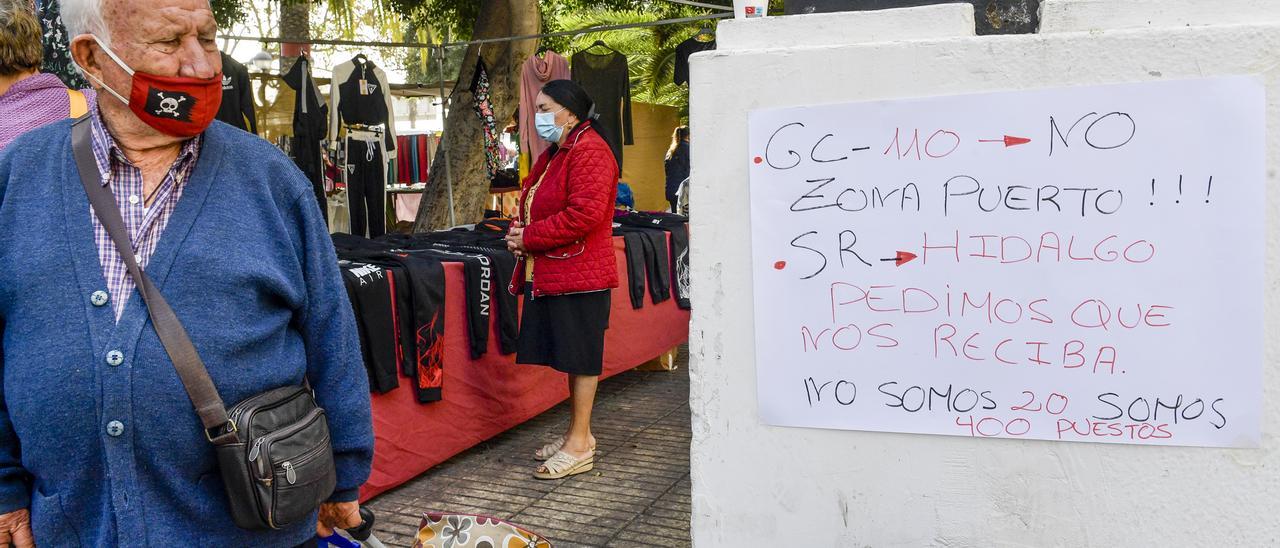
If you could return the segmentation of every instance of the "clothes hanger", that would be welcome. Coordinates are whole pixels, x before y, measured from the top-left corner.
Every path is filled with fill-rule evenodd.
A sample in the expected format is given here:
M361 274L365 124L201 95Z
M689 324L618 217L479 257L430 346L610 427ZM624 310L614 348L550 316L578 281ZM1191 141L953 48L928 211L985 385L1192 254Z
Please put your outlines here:
M592 49L598 47L602 47L611 52L615 53L619 53L619 52L600 39L598 39L592 44L586 48L583 49L584 52Z

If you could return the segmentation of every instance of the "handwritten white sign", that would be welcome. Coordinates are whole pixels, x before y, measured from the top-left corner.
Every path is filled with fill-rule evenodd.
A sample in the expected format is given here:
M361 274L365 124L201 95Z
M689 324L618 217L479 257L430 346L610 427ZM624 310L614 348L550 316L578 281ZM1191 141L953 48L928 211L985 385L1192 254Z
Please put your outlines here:
M1263 341L1265 110L1263 85L1247 76L1196 80L1070 88L762 110L750 113L750 179L758 393L761 419L774 425L1007 438L1252 448L1259 443Z

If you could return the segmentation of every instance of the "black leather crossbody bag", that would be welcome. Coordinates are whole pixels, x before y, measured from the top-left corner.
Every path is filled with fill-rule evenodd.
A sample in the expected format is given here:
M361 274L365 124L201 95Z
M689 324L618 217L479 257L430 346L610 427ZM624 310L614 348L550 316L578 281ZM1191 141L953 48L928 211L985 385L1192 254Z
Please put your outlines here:
M217 457L234 523L245 530L280 529L305 519L332 494L336 481L333 453L325 411L319 407L307 385L279 387L247 398L227 409L182 324L148 276L139 267L118 206L110 190L102 184L92 149L91 120L86 116L77 120L72 126L72 146L80 176L92 208L114 242L146 304L153 325L184 386Z

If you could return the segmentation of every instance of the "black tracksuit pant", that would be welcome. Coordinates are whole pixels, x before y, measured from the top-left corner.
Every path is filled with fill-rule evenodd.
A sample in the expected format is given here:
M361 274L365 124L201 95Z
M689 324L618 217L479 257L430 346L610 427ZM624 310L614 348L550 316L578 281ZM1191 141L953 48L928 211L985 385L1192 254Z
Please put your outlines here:
M641 309L644 305L644 295L646 283L643 237L639 232L631 230L622 230L620 232L624 239L624 244L627 273L627 284L628 292L633 309Z
M342 262L341 270L355 316L370 386L375 392L384 393L398 387L396 340L396 320L393 314L392 274L382 267L372 264L353 262Z
M671 277L670 256L667 244L668 234L665 230L631 226L623 226L615 229L615 234L621 234L624 239L629 281L628 288L633 308L638 309L643 306L644 289L647 284L652 302L658 304L671 298Z
M358 236L368 235L372 239L384 234L386 225L385 214L385 181L384 177L385 161L381 145L376 142L368 142L357 139L347 138L347 191L351 228L351 233Z
M412 359L409 365L413 368L415 394L419 402L423 403L441 400L444 374L444 321L446 287L444 267L440 261L412 256L401 257L392 253L405 270L408 277L412 316Z

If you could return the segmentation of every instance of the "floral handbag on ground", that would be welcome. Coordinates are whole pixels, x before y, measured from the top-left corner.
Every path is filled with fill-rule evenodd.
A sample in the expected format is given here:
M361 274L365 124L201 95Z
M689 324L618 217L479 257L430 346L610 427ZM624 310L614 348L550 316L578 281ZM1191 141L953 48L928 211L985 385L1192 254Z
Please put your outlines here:
M424 514L419 531L415 539L414 548L551 548L552 544L545 538L516 525L493 517L465 514L430 512Z

